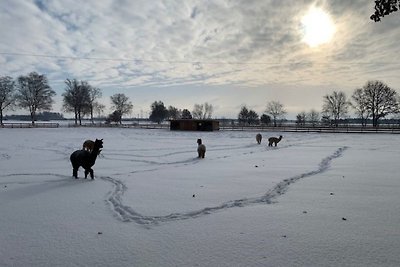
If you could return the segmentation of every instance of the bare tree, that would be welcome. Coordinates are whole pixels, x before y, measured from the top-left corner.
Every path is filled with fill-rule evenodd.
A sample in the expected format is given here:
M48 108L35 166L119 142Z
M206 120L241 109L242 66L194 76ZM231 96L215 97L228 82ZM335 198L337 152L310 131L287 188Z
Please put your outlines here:
M202 119L203 117L204 112L203 110L204 106L199 104L195 104L193 109L192 111L192 115L194 119Z
M181 118L182 112L181 110L178 110L178 108L171 106L169 106L168 109L168 115L169 119L173 119L175 120Z
M1 77L0 78L0 125L3 125L3 111L7 109L12 109L15 103L15 82L11 77L7 76L3 76Z
M325 115L333 119L333 121L336 127L338 126L339 120L344 118L348 113L348 107L350 106L350 102L346 100L346 96L344 92L339 92L335 91L330 95L325 95L323 98L324 101L322 110Z
M65 82L66 86L65 91L62 95L63 97L63 107L65 111L74 113L75 125L78 125L78 120L80 126L82 123L82 119L85 113L88 112L89 108L90 97L89 92L89 86L84 82L79 82L75 79L71 80L67 78Z
M370 116L370 111L367 106L367 98L365 92L362 88L357 88L353 93L352 98L354 102L355 103L351 103L351 105L355 111L356 115L361 119L362 126L366 126L367 121Z
M94 105L94 112L98 115L96 116L101 117L104 112L106 107L105 105L98 102L95 102Z
M207 102L203 104L195 104L193 109L192 114L193 118L198 119L211 119L213 111L213 107L210 103L209 105Z
M373 124L374 127L378 127L379 119L383 118L390 114L394 114L399 112L399 102L397 92L389 87L384 83L380 81L368 81L364 87L362 88L366 106L368 112L372 118Z
M268 103L265 111L266 113L271 115L273 119L274 125L275 128L277 125L277 120L279 119L283 119L286 113L287 113L284 108L283 104L277 101L272 101Z
M212 105L206 102L205 104L204 102L204 119L211 119L212 115L214 109Z
M97 99L101 98L102 94L101 90L98 88L88 85L89 99L88 103L89 109L90 114L91 122L94 123L93 115L97 106L97 108L101 107L98 105L100 105L97 101Z
M317 111L313 109L308 113L306 115L306 121L310 122L312 125L313 126L314 126L319 122L320 118L320 113Z
M306 112L303 111L303 112L298 113L296 116L296 124L300 126L304 126L306 121Z
M32 72L26 76L21 76L17 78L18 86L16 97L17 102L19 107L28 109L30 113L32 124L34 124L36 117L36 112L41 110L46 111L51 110L52 104L54 103L53 96L57 95L51 88L45 75L40 75L36 72Z
M112 108L120 114L121 119L119 122L121 125L122 121L122 116L128 114L129 114L132 112L133 106L132 102L130 102L128 97L124 94L123 93L119 93L112 96L111 95Z

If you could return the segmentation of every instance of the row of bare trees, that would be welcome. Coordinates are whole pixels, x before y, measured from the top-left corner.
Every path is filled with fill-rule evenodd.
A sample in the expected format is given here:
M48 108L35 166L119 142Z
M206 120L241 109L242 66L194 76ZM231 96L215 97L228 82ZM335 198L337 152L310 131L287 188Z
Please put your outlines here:
M67 79L65 82L66 86L65 91L63 94L63 107L65 111L74 113L75 119L75 124L81 125L83 116L89 115L93 124L94 121L94 114L95 112L99 114L103 113L106 106L97 101L102 97L102 93L100 89L92 86L87 81L78 81L75 79L71 80ZM111 104L111 108L115 111L107 117L107 121L110 122L112 121L122 123L122 116L131 113L133 108L133 105L127 96L121 93L118 93L110 96Z
M32 124L34 124L36 119L36 113L39 111L50 111L54 102L53 97L57 94L51 88L45 75L41 75L35 72L33 72L25 76L20 76L15 81L12 77L6 76L0 77L0 123L3 124L3 111L7 109L13 109L17 107L29 110L31 117ZM95 112L99 115L103 113L106 107L98 101L102 96L102 93L100 89L91 85L86 81L79 81L76 79L65 79L65 90L62 95L63 99L63 107L64 111L73 113L76 125L81 125L83 117L89 117L93 123ZM156 101L151 106L150 120L159 123L166 119L189 119L193 118L198 119L210 119L213 112L213 106L207 102L203 104L195 104L192 113L187 109L181 110L169 105L168 110L161 101ZM121 123L123 115L131 114L133 108L133 104L125 94L119 93L110 96L112 112L108 117L106 121Z
M154 122L160 123L166 119L211 119L214 108L213 105L206 102L203 104L195 104L191 113L188 109L179 109L173 106L166 107L162 101L156 101L152 103L151 108L149 119Z
M284 119L285 114L287 113L284 108L283 104L278 101L270 101L267 105L265 112L260 116L253 110L249 109L245 106L242 107L238 115L238 120L241 125L245 124L252 125L261 123L266 124L270 124L272 120L274 126L276 127L277 123L280 119Z
M34 124L36 119L36 113L39 111L50 111L54 102L53 97L57 94L51 88L45 75L41 75L35 72L33 72L25 76L20 76L15 81L12 77L6 76L0 77L0 123L3 124L3 111L7 109L13 109L17 107L29 110L31 116L32 124ZM103 113L106 107L98 101L102 96L102 93L100 89L91 85L86 81L79 81L76 79L65 79L65 90L62 95L63 99L63 107L64 111L73 113L76 125L81 125L83 117L89 117L93 123L95 112L99 115ZM192 113L187 109L180 110L170 105L167 110L162 101L155 101L151 106L150 120L159 123L166 119L210 119L213 112L213 106L207 102L203 104L195 104ZM110 96L112 112L108 117L106 121L121 123L123 115L131 114L133 108L133 104L125 94L119 93Z
M18 107L29 111L32 123L34 125L36 118L37 111L49 111L52 107L56 93L50 86L46 76L32 72L27 75L21 75L15 80L9 76L0 76L0 125L3 125L3 112L7 109L13 110ZM93 123L94 112L101 114L104 110L106 106L97 101L102 97L101 89L91 86L88 82L84 81L72 80L68 79L64 82L66 86L63 95L63 107L64 111L73 113L75 117L75 124L81 124L83 116L89 116ZM118 118L120 123L122 115L130 113L133 107L128 97L123 94L116 94L111 97L111 105L115 113L119 114Z
M347 118L350 108L354 109L355 113L361 121L363 126L365 126L368 120L372 120L372 125L377 128L379 124L379 120L384 118L391 114L396 114L400 112L400 98L396 91L381 81L369 81L361 88L355 89L351 97L352 101L347 98L344 92L340 92L334 91L332 95L328 95L324 96L324 102L322 112L326 119L331 120L334 125L338 126L339 120Z
M356 115L364 127L370 119L374 128L378 127L380 118L381 120L391 114L395 114L400 113L400 101L399 96L396 91L381 81L369 81L361 88L355 88L350 101L344 92L334 90L332 94L323 96L323 104L321 113L313 109L308 112L303 111L297 114L295 122L299 125L304 125L307 123L315 125L322 121L324 123L333 125L337 127L340 121L348 118L350 109L354 110ZM245 106L242 107L238 115L238 119L239 123L248 125L261 123L270 124L272 120L274 126L277 126L277 121L283 120L286 113L283 104L277 101L272 101L267 104L265 112L260 118L254 110L249 109Z
M322 115L321 120L326 123L329 123L337 127L340 121L348 118L350 109L353 109L357 117L361 122L364 127L370 119L372 122L373 127L378 127L380 120L390 115L398 114L400 111L400 98L396 91L381 81L368 81L362 88L358 88L354 90L350 100L343 91L335 91L331 94L323 97ZM314 123L319 119L315 110L311 110L308 114L304 112L298 114L296 122L300 124L305 123L306 121Z
M81 125L83 116L90 113L90 119L93 121L94 116L93 115L95 111L100 112L104 110L105 106L97 101L102 95L101 90L98 88L92 86L87 82L67 79L65 82L66 86L65 91L63 94L63 107L66 112L70 112L74 113L75 123Z
M9 76L4 76L0 77L0 124L3 125L3 112L7 109L13 109L16 107L29 110L31 119L33 125L35 121L36 113L41 110L46 111L51 110L52 105L54 102L53 97L57 94L51 88L45 75L41 75L35 72L33 72L26 75L21 75L15 80Z
M344 92L336 91L329 95L324 95L321 116L315 109L308 112L300 112L296 117L296 123L301 124L309 123L316 124L321 120L338 126L339 121L348 118L349 110L353 109L364 126L370 119L374 127L379 126L379 120L391 114L400 113L400 99L396 91L381 81L369 81L361 88L355 89L351 97L351 102L347 97ZM17 107L29 110L33 125L37 111L50 111L54 102L53 97L57 94L51 88L45 75L34 72L20 76L15 80L8 76L0 77L0 123L3 124L3 111ZM67 79L65 83L66 87L63 95L63 107L66 112L72 112L75 117L75 124L81 124L83 116L89 116L93 123L94 113L101 114L106 107L98 101L102 96L101 89L92 86L87 82ZM194 105L192 112L187 109L182 110L172 106L165 108L163 101L155 101L151 106L150 120L159 123L166 119L211 119L214 107L208 103ZM256 124L260 122L267 124L272 122L276 127L278 121L283 119L287 112L279 101L272 101L267 104L265 112L260 118L254 110L248 110L246 106L242 107L238 117L239 122L243 124ZM126 95L118 93L110 97L113 112L107 120L121 123L122 116L131 113L133 108L132 103Z

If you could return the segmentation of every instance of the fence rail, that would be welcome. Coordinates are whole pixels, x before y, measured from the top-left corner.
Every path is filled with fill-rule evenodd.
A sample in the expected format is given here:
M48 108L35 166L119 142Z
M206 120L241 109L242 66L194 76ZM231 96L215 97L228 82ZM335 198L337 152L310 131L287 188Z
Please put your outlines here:
M71 123L66 126L68 127L99 127L118 128L127 128L156 129L169 129L169 124L145 124L131 123L132 124L125 123L121 124L95 123L84 123L81 125L76 125L73 123Z
M60 125L57 123L34 123L36 124L28 123L2 123L4 124L0 125L1 128L58 128Z
M294 125L278 126L274 127L270 126L238 126L220 126L220 130L245 131L257 131L296 132L308 132L331 133L400 133L400 126L382 126L378 127L364 126L358 126L354 125L334 127L325 126L292 126Z
M400 134L400 125L382 125L378 127L355 125L342 125L338 127L322 126L304 126L290 125L268 126L254 125L250 126L228 125L220 124L219 129L223 131L257 131L264 132L262 131L278 132L307 132L330 133L391 133ZM141 123L105 124L107 123L85 123L81 125L76 125L72 123L66 124L52 123L48 122L42 123L37 122L34 124L26 122L16 123L3 123L0 128L47 128L70 127L99 127L122 128L149 129L168 129L170 128L169 124Z

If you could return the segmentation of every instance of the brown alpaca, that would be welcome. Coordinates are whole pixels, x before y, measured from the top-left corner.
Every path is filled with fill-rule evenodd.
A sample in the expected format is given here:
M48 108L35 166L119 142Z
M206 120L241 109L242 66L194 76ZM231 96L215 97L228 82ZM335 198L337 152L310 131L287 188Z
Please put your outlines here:
M198 156L199 158L203 158L205 157L206 147L203 143L202 145L202 140L200 139L197 140L198 146L197 150L198 152Z
M281 140L282 138L282 136L279 136L279 138L275 137L271 137L267 140L269 141L268 146L273 146L273 143L276 147L277 145Z
M256 140L258 144L261 144L262 136L259 132L256 136Z
M95 142L91 140L87 140L83 143L83 147L82 150L85 150L91 152L93 150Z

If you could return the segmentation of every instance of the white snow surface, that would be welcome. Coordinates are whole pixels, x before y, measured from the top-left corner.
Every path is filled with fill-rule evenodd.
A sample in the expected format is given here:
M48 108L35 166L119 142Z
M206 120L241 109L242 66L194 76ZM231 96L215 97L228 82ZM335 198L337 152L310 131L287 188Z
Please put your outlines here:
M335 134L262 132L263 142L259 146L255 139L256 132L240 131L198 132L109 128L59 128L55 129L0 129L0 266L400 266L400 134ZM69 155L80 148L85 139L103 139L104 147L94 166L95 180L83 179L83 169L79 170L79 179L73 179ZM202 138L207 150L205 159L197 159L197 138ZM284 135L277 147L268 147L266 139L271 136Z

